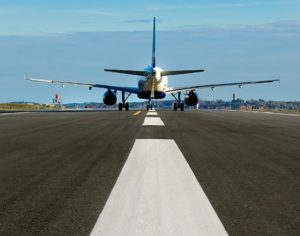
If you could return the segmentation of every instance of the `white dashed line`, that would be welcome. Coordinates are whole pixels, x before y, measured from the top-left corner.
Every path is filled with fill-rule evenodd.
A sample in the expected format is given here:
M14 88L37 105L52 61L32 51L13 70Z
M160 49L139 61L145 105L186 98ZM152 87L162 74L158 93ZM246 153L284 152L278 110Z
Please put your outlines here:
M168 235L228 235L205 194L185 159L174 140L146 139L135 140L135 143L112 191L109 198L92 231L91 235Z
M146 117L144 121L143 126L164 126L164 124L162 120L160 119L162 118L156 117Z
M155 111L148 111L146 115L149 116L156 116L159 114Z

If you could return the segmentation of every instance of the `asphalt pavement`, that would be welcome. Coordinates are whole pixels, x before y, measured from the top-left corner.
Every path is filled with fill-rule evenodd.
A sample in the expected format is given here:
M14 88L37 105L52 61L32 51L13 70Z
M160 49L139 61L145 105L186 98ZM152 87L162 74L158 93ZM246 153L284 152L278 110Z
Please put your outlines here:
M146 111L136 114L136 111L63 112L31 113L22 113L0 116L0 235L90 235L107 201L134 144L137 139L170 139L175 141L226 230L229 235L300 235L299 217L300 207L300 116L286 116L270 114L222 111L191 111L179 112L157 110L157 115L163 125L144 125Z

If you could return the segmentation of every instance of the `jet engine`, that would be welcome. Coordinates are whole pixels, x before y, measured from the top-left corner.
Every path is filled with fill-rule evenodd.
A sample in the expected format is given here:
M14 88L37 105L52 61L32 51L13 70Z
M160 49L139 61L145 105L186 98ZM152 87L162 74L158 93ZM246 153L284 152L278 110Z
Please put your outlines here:
M117 102L117 98L116 93L111 91L112 90L109 90L105 92L103 98L103 102L107 105L113 105Z
M198 97L197 93L193 90L192 90L190 91L186 94L186 95L184 100L187 105L191 106L195 106L198 102Z

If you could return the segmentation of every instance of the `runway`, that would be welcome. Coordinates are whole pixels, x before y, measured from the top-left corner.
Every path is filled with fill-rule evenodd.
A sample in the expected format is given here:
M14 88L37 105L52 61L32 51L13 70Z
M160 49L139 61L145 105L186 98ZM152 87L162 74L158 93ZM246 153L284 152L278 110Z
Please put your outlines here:
M21 113L0 116L0 235L89 235L96 228L107 208L111 209L115 219L129 212L125 206L121 215L114 207L115 201L126 202L125 196L137 196L134 188L122 195L122 191L115 198L114 193L127 188L126 181L120 185L125 167L131 170L123 176L130 179L136 171L148 181L153 177L153 173L170 173L158 181L144 182L143 197L150 202L153 209L158 209L157 200L164 196L170 197L172 191L180 191L170 200L158 208L170 210L169 204L174 206L181 199L177 210L173 212L153 212L154 216L170 221L156 222L162 228L159 232L154 222L148 219L155 231L146 231L164 235L174 229L172 223L178 220L174 227L181 225L181 227L193 222L185 220L195 216L195 224L206 220L196 213L190 214L194 209L183 204L189 196L195 210L204 207L212 216L212 224L206 227L218 225L219 229L225 228L220 234L239 235L299 235L300 188L300 117L243 112L209 111L192 111L178 112L158 110L150 113L133 111L73 112ZM169 157L165 154L160 157L159 168L151 167L151 158L159 156L160 148L150 148L138 166L133 155L136 151L136 140L165 140L151 145L159 145L167 140L174 140L162 145L178 148L180 154L174 154ZM147 214L147 204L141 204L137 201L130 209L142 207ZM186 189L173 189L174 181L178 184L186 183ZM163 185L161 191L148 191L147 186L158 186ZM191 180L179 182L183 179L195 179L195 183L189 186ZM190 232L206 232L201 227ZM175 168L171 163L177 163L179 158L181 164ZM142 171L145 166L151 168L150 172ZM166 227L162 222L170 222L170 228ZM136 211L137 216L148 216L140 212ZM177 155L181 156L175 160L170 158ZM200 195L205 199L199 203ZM135 223L127 222L124 227ZM150 155L152 149L156 154ZM167 214L173 214L172 219Z

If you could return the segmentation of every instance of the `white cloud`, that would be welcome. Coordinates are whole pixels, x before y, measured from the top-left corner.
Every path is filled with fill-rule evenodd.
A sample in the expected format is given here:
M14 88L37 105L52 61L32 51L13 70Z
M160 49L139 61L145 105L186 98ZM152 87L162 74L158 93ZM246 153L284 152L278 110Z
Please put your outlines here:
M217 3L201 4L185 4L171 5L159 4L149 5L146 9L146 10L151 11L163 11L172 10L193 9L207 9L228 8L236 8L253 7L263 5L272 5L277 4L275 5L290 4L300 4L300 0L262 0L260 1L247 1L241 2L241 1L230 3L225 3L219 4L221 3L215 4Z
M17 8L0 8L0 15L4 15L11 14L18 12L19 9Z
M123 23L152 23L153 21L153 19L151 18L147 18L149 19L141 19L127 20L123 21ZM156 18L156 22L162 22L161 20Z
M245 32L250 33L261 33L276 34L284 36L299 35L300 33L300 20L293 20L289 21L281 21L264 24L248 25L219 25L215 26L207 25L184 25L176 27L171 28L168 30L175 31L195 31L195 32L199 31L205 33L213 33L211 32L220 33L231 33L229 32L241 33Z
M116 16L121 14L119 12L107 11L100 10L94 9L83 9L81 10L71 10L70 12L77 14L88 15L93 15L110 16Z

